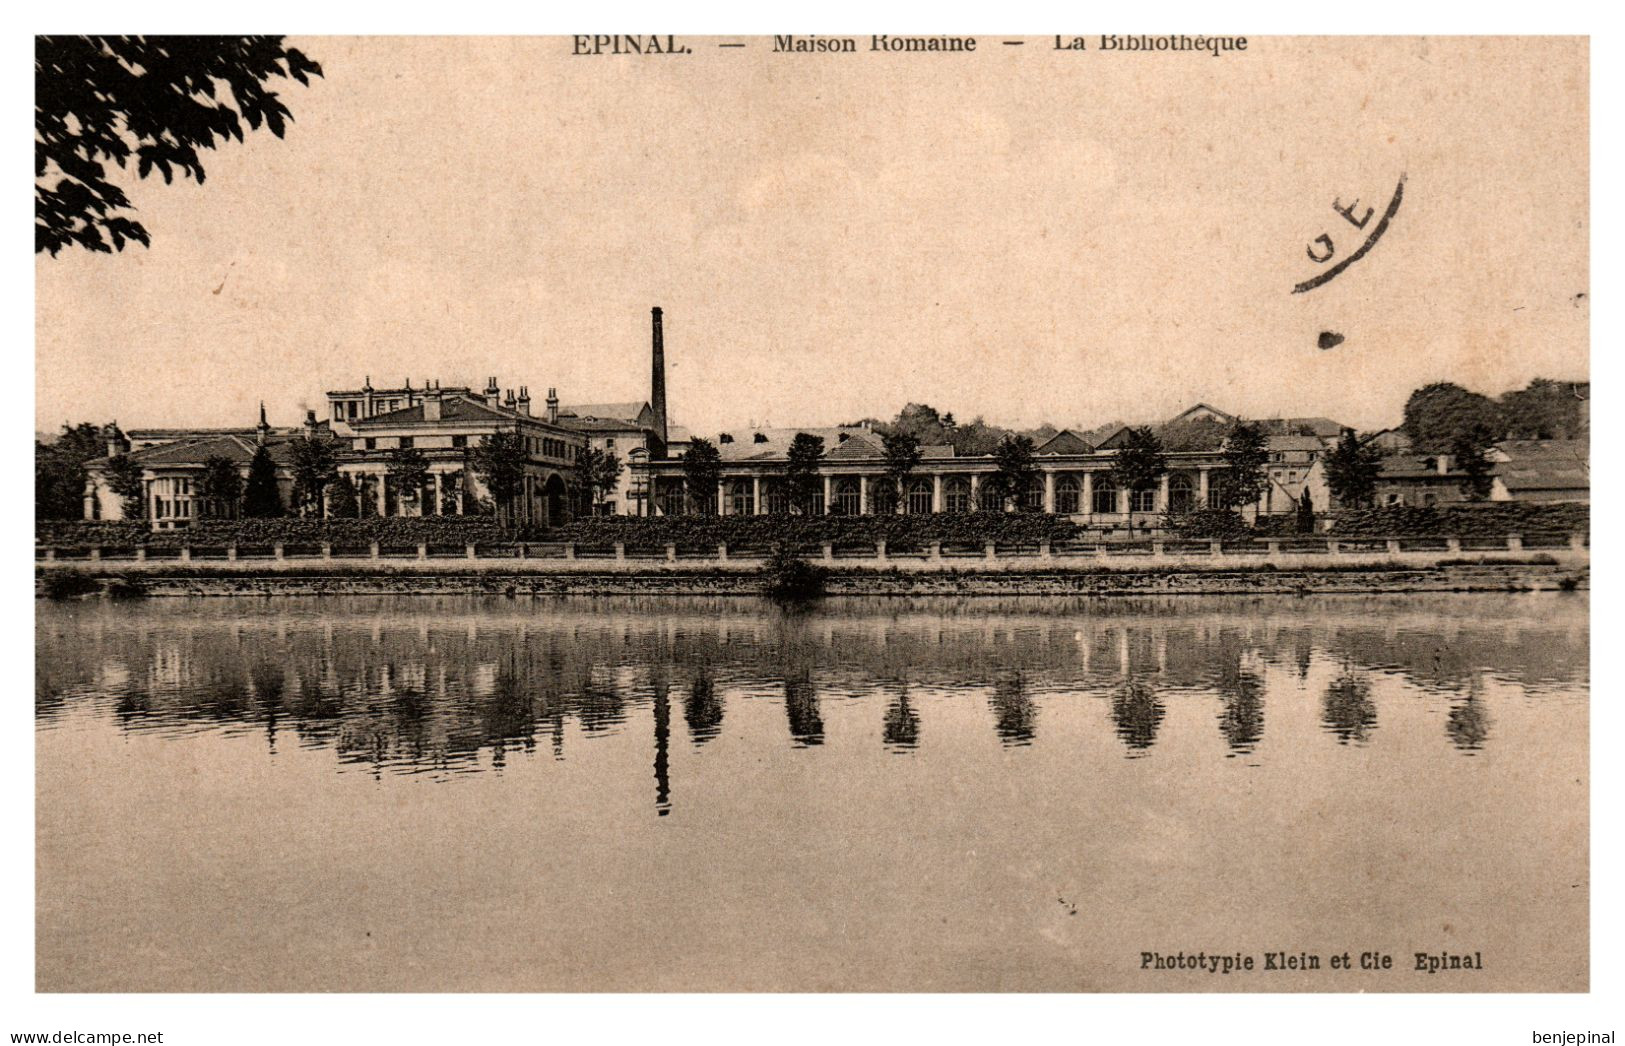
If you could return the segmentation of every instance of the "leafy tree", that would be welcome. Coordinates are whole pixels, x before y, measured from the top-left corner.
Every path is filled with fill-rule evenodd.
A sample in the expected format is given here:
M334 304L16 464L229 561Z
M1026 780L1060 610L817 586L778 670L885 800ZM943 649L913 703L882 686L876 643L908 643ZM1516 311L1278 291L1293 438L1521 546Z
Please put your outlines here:
M204 471L199 483L199 493L205 500L210 515L218 515L222 518L234 518L237 513L239 500L243 497L244 489L243 478L236 463L225 456L215 455L204 460Z
M337 473L338 442L330 437L325 436L314 438L300 438L292 441L292 467L294 478L293 498L301 516L313 509L319 516L322 509L324 492Z
M360 514L358 488L345 473L340 472L336 474L327 488L327 509L329 517L346 519L357 518Z
M275 466L266 447L260 444L256 449L250 463L243 498L243 515L248 518L280 518L285 511L278 485Z
M910 476L923 459L919 439L910 433L899 431L883 434L885 469L887 477L895 489L898 503L902 503L906 497L906 489Z
M1403 428L1412 441L1413 450L1419 453L1448 453L1458 437L1484 429L1497 434L1504 430L1499 408L1493 400L1451 383L1434 383L1413 392L1405 405Z
M1500 404L1507 439L1588 439L1590 382L1566 382L1536 378L1523 390L1510 391L1501 397Z
M35 489L35 511L37 519L73 519L82 516L86 476L83 463L106 455L106 448L99 427L89 423L74 425L65 424L56 439L48 443L35 441L36 484Z
M409 499L422 503L424 491L430 482L429 464L425 455L415 447L395 447L389 453L386 469L387 476L393 481L401 512L404 516L404 506Z
M1128 429L1124 443L1116 451L1111 468L1112 477L1120 488L1130 491L1129 527L1133 528L1133 492L1145 490L1157 483L1167 470L1167 462L1161 441L1153 429L1147 426Z
M1470 502L1484 501L1490 494L1493 484L1493 466L1485 453L1495 440L1495 433L1483 426L1475 426L1456 435L1450 453L1456 465L1464 474L1459 489Z
M106 467L107 483L110 490L121 498L124 517L128 519L138 519L144 516L145 499L143 495L143 469L127 455L121 454L109 459Z
M614 488L624 468L622 461L612 450L601 450L588 446L582 449L576 460L574 484L579 497L590 515L608 492Z
M1226 471L1221 481L1221 499L1225 508L1234 511L1259 500L1268 487L1269 480L1266 469L1268 458L1268 438L1259 426L1239 421L1231 429L1224 442L1223 453Z
M254 130L264 125L280 139L292 114L267 83L273 77L290 77L308 87L310 75L322 76L321 67L277 36L223 37L38 36L35 42L35 102L36 250L54 254L73 244L95 251L122 250L127 240L150 244L148 230L125 216L134 208L122 189L109 179L105 160L125 170L133 155L140 179L156 168L169 184L177 171L202 183L206 177L198 153L228 139L244 140L243 120Z
M1310 490L1306 487L1302 491L1297 503L1296 522L1298 533L1311 534L1315 532L1316 515Z
M681 460L688 496L685 500L695 509L712 514L717 513L716 493L721 471L721 459L719 449L707 439L695 437Z
M1038 471L1035 461L1035 445L1030 437L1019 435L1006 435L998 444L994 452L995 471L987 481L991 485L994 495L1004 501L1019 499L1022 493L1037 476Z
M500 430L482 437L470 456L471 467L486 489L499 514L505 513L511 518L513 502L522 489L524 472L528 457L523 438L517 431Z
M1374 497L1383 455L1381 449L1373 443L1360 443L1353 430L1345 429L1338 443L1325 457L1325 469L1328 485L1333 496L1345 507L1368 507Z
M790 501L795 511L801 514L810 513L815 497L821 486L819 471L823 461L825 451L823 438L806 433L798 432L793 439L787 453L786 480Z

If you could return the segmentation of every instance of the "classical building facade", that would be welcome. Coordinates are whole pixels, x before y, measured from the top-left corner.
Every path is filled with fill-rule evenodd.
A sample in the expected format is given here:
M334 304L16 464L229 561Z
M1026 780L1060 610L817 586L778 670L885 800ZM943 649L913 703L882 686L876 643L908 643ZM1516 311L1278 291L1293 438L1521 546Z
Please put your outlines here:
M647 400L562 405L553 387L536 411L527 385L505 391L490 377L483 390L428 381L376 389L368 378L358 387L327 392L328 417L281 430L261 421L254 429L106 429L109 457L88 463L84 515L97 519L121 519L125 501L111 489L109 463L124 455L141 470L141 514L159 528L184 527L204 514L231 514L205 502L199 485L209 463L224 457L246 477L249 462L262 445L272 460L285 501L291 500L296 440L335 439L338 470L355 490L358 510L367 515L452 515L491 511L491 498L471 460L482 439L500 432L516 434L524 450L520 491L509 510L517 522L551 526L567 520L576 507L603 514L659 515L701 511L748 515L789 512L788 451L798 433L820 438L824 449L810 511L829 514L952 513L1021 507L1069 516L1086 523L1113 526L1223 504L1226 471L1222 442L1237 416L1200 403L1156 427L1164 443L1168 469L1153 485L1125 490L1112 473L1126 428L1094 440L1070 429L1057 432L1036 447L1032 482L1009 498L994 496L989 480L999 472L993 455L960 455L948 444L921 447L921 459L898 490L889 477L882 435L866 426L758 428L719 433L710 439L721 459L720 478L706 490L690 490L684 460L694 438L668 418L662 310L652 309L650 386ZM1345 427L1325 417L1269 418L1254 422L1268 435L1267 488L1243 516L1292 513L1306 500L1317 510L1333 507L1323 461ZM1497 459L1496 499L1578 500L1588 496L1583 444L1526 441L1505 444ZM1429 459L1393 456L1386 461L1378 504L1435 504L1456 500L1460 479L1444 455ZM579 497L578 464L587 447L616 458L622 466L613 484L594 499ZM422 454L429 476L423 490L396 490L390 460L405 448Z

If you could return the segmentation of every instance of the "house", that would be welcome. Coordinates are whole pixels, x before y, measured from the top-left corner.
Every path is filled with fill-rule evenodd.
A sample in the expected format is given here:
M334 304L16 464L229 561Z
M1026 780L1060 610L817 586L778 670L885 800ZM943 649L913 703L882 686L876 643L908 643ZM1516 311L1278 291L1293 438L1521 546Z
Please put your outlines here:
M1383 458L1375 486L1374 501L1377 506L1427 507L1462 502L1469 499L1462 488L1468 474L1455 465L1450 455L1395 454Z
M1490 501L1559 502L1589 503L1589 445L1584 440L1510 440L1497 444L1488 454L1494 465Z

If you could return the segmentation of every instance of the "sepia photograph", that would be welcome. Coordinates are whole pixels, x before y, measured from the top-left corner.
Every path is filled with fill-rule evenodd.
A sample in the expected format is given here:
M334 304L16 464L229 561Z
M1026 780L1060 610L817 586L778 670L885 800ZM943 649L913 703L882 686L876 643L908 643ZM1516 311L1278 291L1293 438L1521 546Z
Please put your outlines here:
M1590 562L1590 45L1587 37L1061 34L1039 35L35 36L33 940L34 993L1586 993L1592 990Z

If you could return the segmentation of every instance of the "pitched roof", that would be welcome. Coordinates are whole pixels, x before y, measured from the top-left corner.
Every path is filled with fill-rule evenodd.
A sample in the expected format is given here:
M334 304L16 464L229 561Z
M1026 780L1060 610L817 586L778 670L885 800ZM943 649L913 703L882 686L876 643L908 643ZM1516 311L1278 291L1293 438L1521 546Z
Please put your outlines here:
M1394 454L1382 458L1378 481L1430 478L1438 479L1459 478L1465 475L1446 455ZM1446 472L1440 472L1435 464L1439 456L1448 458Z
M1586 440L1510 440L1497 444L1495 448L1508 458L1495 466L1494 474L1510 490L1589 490L1589 446Z
M235 435L225 435L160 444L131 452L128 456L134 462L147 468L178 468L201 467L211 458L220 457L245 467L251 460L257 447L256 440ZM274 463L281 465L292 464L292 442L299 437L284 433L273 433L267 440L267 449ZM87 467L103 466L111 459L104 457L86 462Z
M1267 445L1270 451L1319 451L1324 449L1324 445L1321 440L1313 436L1309 436L1290 434L1277 434L1268 436Z
M1255 422L1266 432L1284 434L1295 434L1303 430L1307 430L1320 439L1333 438L1340 436L1344 426L1335 420L1323 417L1304 417L1302 418L1283 418L1261 419Z
M642 418L644 411L652 409L646 401L629 401L627 402L568 405L560 405L559 412L560 418L571 417L589 421L612 420L617 419L635 424Z
M795 436L801 433L823 438L825 459L832 461L859 460L876 460L884 455L884 445L880 434L870 429L853 426L754 429L734 434L731 442L714 440L723 462L764 461L785 460ZM953 448L948 445L929 445L920 447L922 458L935 459L953 457Z
M1164 423L1170 425L1182 423L1189 420L1191 415L1203 413L1211 414L1226 422L1232 422L1236 420L1235 416L1204 403L1197 403Z
M545 425L545 419L503 407L492 407L476 397L448 396L442 399L441 421L476 422L508 422L522 420ZM419 404L368 418L352 420L349 424L356 431L405 425L436 424L425 421L423 404Z
M1092 452L1094 448L1090 443L1072 429L1064 429L1058 432L1036 448L1037 454L1087 454Z

